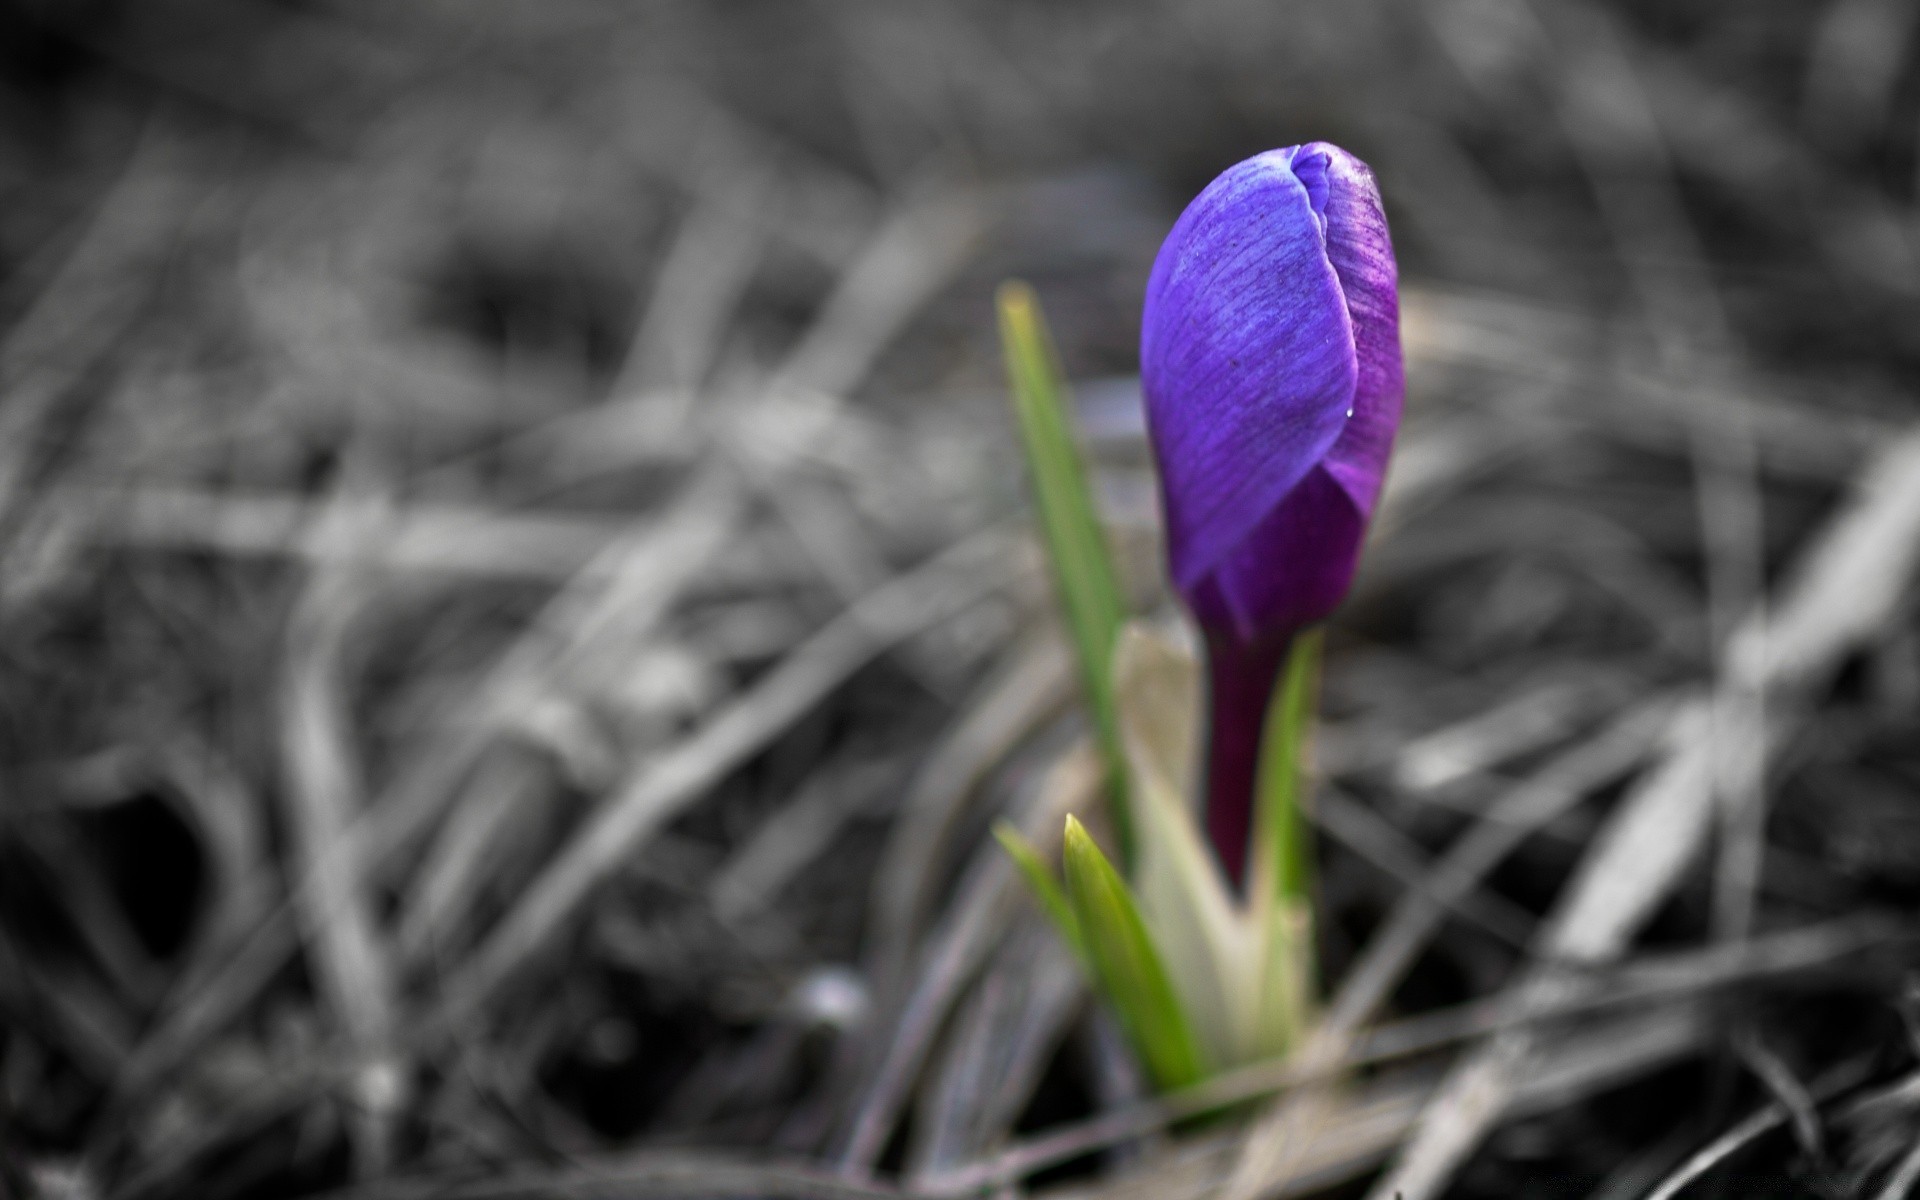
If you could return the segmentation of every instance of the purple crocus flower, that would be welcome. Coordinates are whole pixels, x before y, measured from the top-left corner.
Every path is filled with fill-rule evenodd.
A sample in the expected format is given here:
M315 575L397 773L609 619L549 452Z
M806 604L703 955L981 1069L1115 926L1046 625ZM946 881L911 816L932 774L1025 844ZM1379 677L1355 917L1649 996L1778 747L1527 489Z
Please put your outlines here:
M1183 212L1156 257L1145 298L1140 361L1150 432L1159 465L1172 580L1205 633L1211 676L1208 829L1224 867L1237 882L1245 869L1261 728L1277 672L1296 633L1330 614L1350 585L1363 534L1378 497L1404 394L1394 257L1376 183L1367 165L1331 143L1310 143L1255 155L1220 174Z

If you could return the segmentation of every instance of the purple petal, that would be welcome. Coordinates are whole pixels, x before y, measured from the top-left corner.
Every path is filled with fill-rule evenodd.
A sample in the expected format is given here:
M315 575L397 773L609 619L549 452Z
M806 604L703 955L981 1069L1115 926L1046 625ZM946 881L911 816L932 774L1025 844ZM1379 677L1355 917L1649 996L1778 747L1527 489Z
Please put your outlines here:
M1149 281L1142 330L1142 379L1167 511L1169 552L1175 584L1188 592L1214 572L1334 445L1347 425L1359 375L1351 318L1325 242L1323 207L1335 201L1338 174L1328 170L1312 191L1294 169L1294 152L1264 153L1225 171L1188 206L1160 250Z
M1248 641L1281 638L1328 615L1348 588L1359 543L1379 493L1404 392L1398 332L1397 273L1377 188L1367 166L1335 145L1311 143L1254 157L1222 174L1181 216L1156 262L1143 323L1143 379L1166 507L1171 574L1203 625Z
M1229 634L1246 645L1289 639L1293 633L1324 618L1343 598L1351 582L1367 518L1327 463L1318 464L1235 548L1216 570L1197 584L1187 597L1197 621L1207 629Z
M1341 284L1354 335L1358 371L1353 416L1325 459L1326 469L1351 497L1365 524L1377 502L1393 439L1401 417L1405 388L1398 322L1397 268L1378 189L1370 169L1352 155L1327 143L1312 143L1300 148L1302 154L1325 154L1328 163L1327 254Z

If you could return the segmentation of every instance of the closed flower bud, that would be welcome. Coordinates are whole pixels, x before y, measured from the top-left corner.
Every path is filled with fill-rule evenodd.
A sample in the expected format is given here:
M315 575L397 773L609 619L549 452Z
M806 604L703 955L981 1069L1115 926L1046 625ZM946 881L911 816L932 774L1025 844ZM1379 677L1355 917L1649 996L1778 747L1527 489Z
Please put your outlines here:
M1157 256L1146 292L1140 363L1149 425L1160 472L1171 578L1206 636L1211 675L1208 830L1224 865L1236 880L1243 873L1262 723L1277 671L1295 634L1329 615L1350 586L1360 544L1377 500L1404 397L1395 264L1380 197L1369 168L1328 143L1310 143L1257 155L1221 173L1183 212Z

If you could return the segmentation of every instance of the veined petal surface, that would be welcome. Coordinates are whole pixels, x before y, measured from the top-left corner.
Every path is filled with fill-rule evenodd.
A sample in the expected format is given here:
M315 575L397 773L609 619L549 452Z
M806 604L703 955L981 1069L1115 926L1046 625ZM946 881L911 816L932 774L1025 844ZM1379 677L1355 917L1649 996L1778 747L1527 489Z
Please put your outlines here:
M1142 376L1162 483L1171 575L1204 627L1247 643L1283 636L1328 614L1349 587L1361 537L1378 497L1404 394L1398 327L1397 272L1376 185L1366 165L1335 145L1311 143L1254 156L1223 173L1183 213L1156 260L1143 317Z
M1347 425L1359 374L1352 325L1338 277L1327 253L1324 211L1316 211L1315 196L1294 168L1292 151L1274 151L1246 160L1219 176L1187 207L1163 245L1150 276L1143 319L1141 357L1149 425L1160 465L1173 580L1185 592L1210 576L1334 445ZM1331 196L1324 186L1317 198L1322 207Z

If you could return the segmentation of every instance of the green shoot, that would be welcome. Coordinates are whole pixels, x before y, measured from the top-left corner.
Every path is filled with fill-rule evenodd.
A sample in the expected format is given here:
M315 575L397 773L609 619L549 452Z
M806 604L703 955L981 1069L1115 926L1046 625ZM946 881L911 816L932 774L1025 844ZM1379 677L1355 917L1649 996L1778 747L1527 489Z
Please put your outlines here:
M1091 963L1076 915L1060 885L1038 851L1016 827L1004 820L995 822L992 830L994 837L1013 860L1041 907L1069 948L1091 969Z
M1013 403L1031 475L1040 524L1066 621L1073 639L1102 757L1108 772L1112 816L1122 864L1130 868L1134 858L1134 837L1125 800L1125 760L1121 747L1111 669L1114 647L1126 614L1126 606L1072 429L1068 397L1051 339L1032 288L1012 280L1001 287L998 296L999 323Z
M1171 979L1125 882L1076 818L1067 817L1063 851L1065 890L1096 977L1123 1029L1160 1090L1184 1087L1206 1077L1211 1070Z

